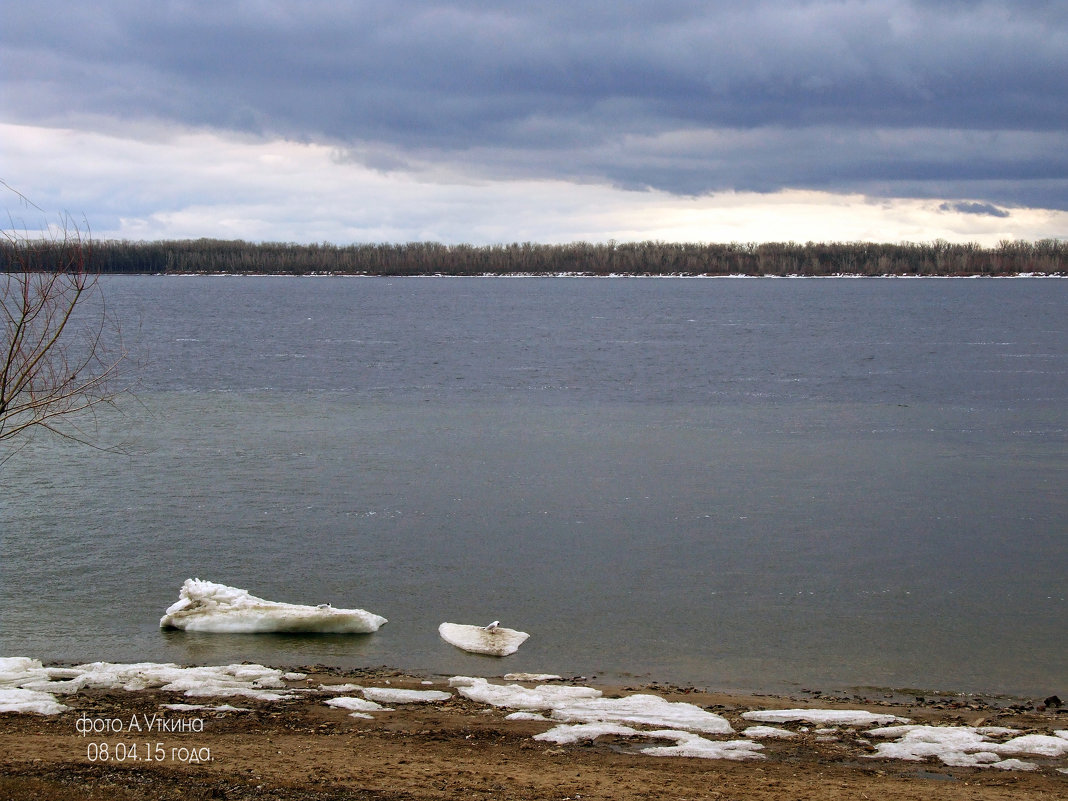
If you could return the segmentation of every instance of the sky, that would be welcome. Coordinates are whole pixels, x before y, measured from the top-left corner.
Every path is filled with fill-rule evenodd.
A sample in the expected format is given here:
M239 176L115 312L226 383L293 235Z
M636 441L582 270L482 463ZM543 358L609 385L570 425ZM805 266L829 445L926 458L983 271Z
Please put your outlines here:
M538 0L228 0L100 0L89 2L5 2L0 35L0 170L3 230L28 232L68 222L100 239L151 240L208 237L255 241L492 243L656 240L698 242L819 241L1002 241L1068 237L1068 4L1061 0Z

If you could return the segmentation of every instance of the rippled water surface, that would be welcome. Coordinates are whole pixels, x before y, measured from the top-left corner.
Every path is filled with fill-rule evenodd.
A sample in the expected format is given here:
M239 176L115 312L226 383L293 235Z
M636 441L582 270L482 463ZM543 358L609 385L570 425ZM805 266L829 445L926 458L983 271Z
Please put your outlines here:
M37 437L0 467L0 654L59 660L385 664L440 673L522 670L619 677L631 674L718 688L777 689L866 685L1045 694L1064 689L1068 496L1068 283L1059 280L419 279L107 277L102 287L130 345L133 392L121 418L102 418L102 440L123 445L115 455ZM391 620L377 634L352 637L223 636L160 632L157 620L190 575L230 584L274 600L365 607ZM532 634L518 654L502 661L463 654L437 639L440 621L484 623L494 619Z

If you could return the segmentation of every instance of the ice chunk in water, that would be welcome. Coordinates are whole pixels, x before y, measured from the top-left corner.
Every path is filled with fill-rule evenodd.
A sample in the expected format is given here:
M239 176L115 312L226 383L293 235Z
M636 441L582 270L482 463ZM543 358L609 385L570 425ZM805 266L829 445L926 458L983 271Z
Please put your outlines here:
M327 633L338 634L374 632L387 622L385 618L362 609L342 609L323 604L312 606L269 601L252 595L246 590L197 579L187 579L181 588L179 600L169 607L160 621L161 628L172 628L198 632L225 633Z
M443 640L458 648L469 652L497 656L505 656L515 653L518 649L529 637L528 633L500 627L497 620L487 626L481 626L447 623L442 623L439 627L439 634Z

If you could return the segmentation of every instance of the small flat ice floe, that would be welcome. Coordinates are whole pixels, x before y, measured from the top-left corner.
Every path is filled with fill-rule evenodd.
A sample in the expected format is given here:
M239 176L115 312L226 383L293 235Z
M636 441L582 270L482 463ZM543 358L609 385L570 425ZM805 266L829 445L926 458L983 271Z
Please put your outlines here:
M908 719L886 714L880 714L862 710L798 709L780 709L776 710L757 710L743 713L743 719L767 723L807 722L814 724L829 724L839 726L851 726L864 727L894 723L909 723Z
M431 703L449 700L453 697L451 693L435 690L423 690L392 688L363 688L362 692L363 696L372 701L383 703L401 704L418 703Z
M487 626L479 626L444 622L438 628L440 637L451 645L468 652L496 656L507 656L513 654L529 637L528 633L502 627L497 620Z
M181 588L179 600L168 608L160 621L160 627L197 632L224 633L311 633L356 634L375 632L387 622L385 618L362 609L343 609L324 604L311 606L271 601L253 596L246 590L197 579L187 579Z

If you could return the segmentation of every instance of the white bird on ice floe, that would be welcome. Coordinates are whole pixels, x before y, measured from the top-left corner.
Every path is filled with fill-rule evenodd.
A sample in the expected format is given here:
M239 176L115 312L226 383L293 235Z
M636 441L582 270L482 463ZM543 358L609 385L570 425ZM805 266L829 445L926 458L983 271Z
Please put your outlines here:
M484 627L485 630L491 632L495 631L498 628L500 621L496 620Z

